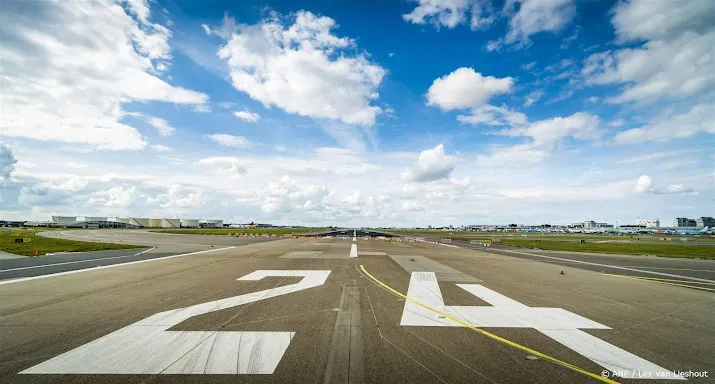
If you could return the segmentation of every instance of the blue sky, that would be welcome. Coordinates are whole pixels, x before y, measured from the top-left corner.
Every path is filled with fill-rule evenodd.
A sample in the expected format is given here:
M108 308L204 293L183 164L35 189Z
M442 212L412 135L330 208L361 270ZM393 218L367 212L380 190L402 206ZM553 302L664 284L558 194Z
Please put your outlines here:
M0 217L46 219L53 214L202 217L289 224L380 225L427 225L491 223L567 223L588 219L622 223L644 218L670 223L674 217L715 216L715 6L711 1L435 0L374 2L118 1L82 3L13 2L0 15L0 38L4 40L0 166Z

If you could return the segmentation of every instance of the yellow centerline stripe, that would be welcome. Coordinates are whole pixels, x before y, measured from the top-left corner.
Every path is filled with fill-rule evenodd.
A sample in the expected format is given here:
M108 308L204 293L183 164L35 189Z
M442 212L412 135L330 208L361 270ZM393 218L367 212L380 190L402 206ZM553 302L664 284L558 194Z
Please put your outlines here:
M475 326L467 322L460 320L426 305L412 298L407 296L385 284L370 274L363 265L360 265L361 271L372 280L379 285L391 292L430 311L470 329L491 338L531 354L565 367L577 372L593 378L605 383L618 384L618 382L594 373L588 371L584 369L551 356L491 333Z
M715 292L715 289L711 288L682 284L680 284L669 282L654 280L647 278L638 277L625 275L611 274L604 274L604 275L623 278L635 280L645 281L667 285L675 286L684 287L701 290Z

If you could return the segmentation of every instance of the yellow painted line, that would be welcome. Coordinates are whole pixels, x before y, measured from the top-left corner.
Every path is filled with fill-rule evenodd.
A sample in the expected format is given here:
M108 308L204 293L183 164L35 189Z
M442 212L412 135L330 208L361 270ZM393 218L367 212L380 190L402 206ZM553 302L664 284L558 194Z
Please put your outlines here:
M674 283L648 279L632 276L612 274L604 274L604 275L617 277L635 280L645 281L662 284L667 285L684 287L701 290L715 292L715 289L705 287Z
M370 274L363 265L360 265L362 272L376 283L389 291L430 311L488 337L547 360L570 369L577 372L593 378L605 383L618 384L618 382L594 373L588 371L584 369L551 356L537 351L479 328L469 323L455 318L447 314L430 307L412 298L407 296L385 284Z

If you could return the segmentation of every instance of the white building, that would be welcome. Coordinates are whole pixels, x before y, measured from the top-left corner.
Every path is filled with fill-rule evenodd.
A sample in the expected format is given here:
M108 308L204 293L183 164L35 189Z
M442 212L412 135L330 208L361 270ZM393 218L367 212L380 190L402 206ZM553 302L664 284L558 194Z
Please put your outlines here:
M658 220L652 220L640 219L635 221L635 225L644 226L647 228L659 228L660 226L660 221Z

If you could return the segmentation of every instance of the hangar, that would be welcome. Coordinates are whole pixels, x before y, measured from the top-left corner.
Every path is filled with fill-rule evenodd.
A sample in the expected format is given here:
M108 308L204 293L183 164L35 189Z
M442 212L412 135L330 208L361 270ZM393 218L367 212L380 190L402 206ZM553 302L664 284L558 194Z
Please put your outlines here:
M190 219L168 218L148 218L126 217L105 217L83 216L52 216L51 226L55 226L71 228L219 228L223 227L223 220L206 220Z

